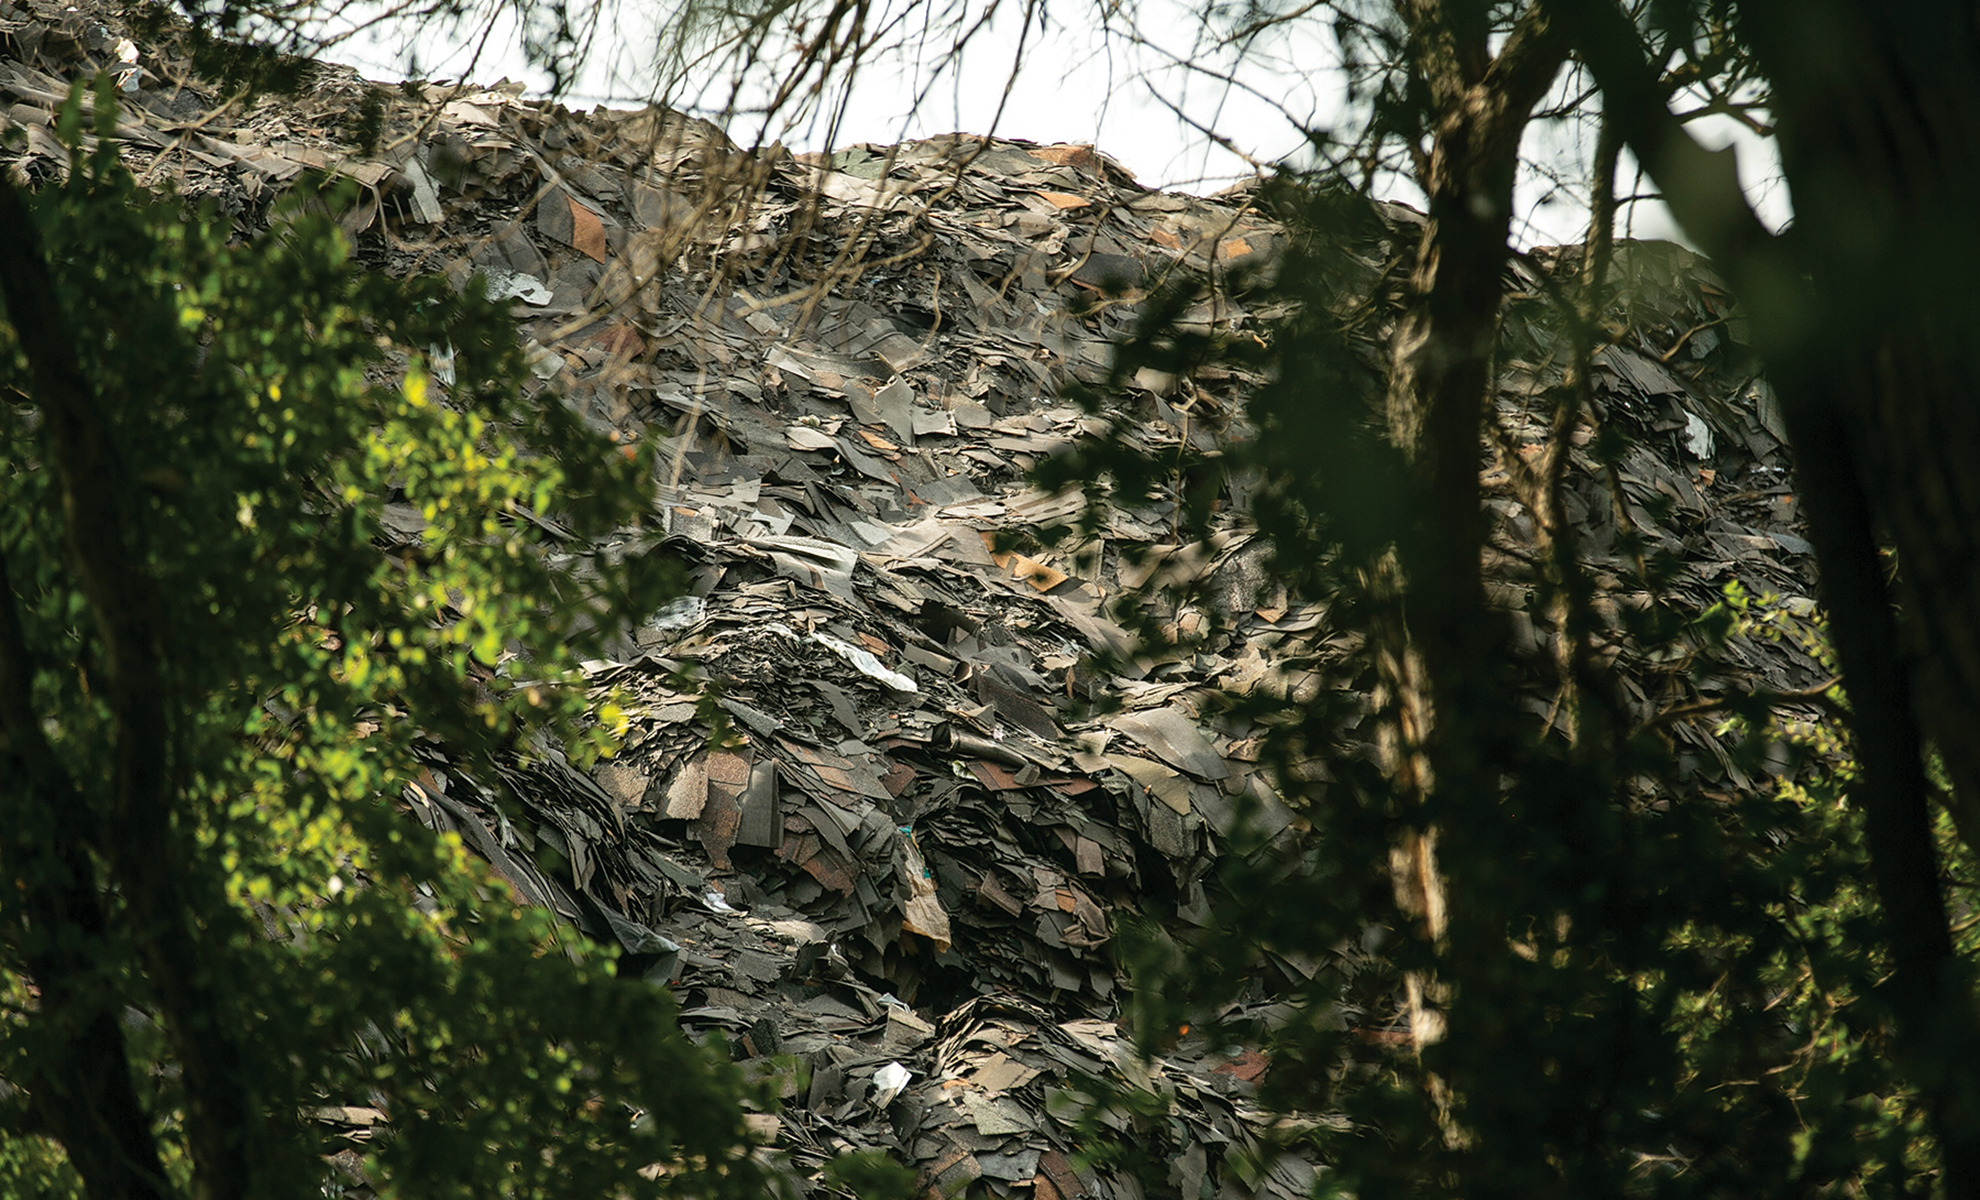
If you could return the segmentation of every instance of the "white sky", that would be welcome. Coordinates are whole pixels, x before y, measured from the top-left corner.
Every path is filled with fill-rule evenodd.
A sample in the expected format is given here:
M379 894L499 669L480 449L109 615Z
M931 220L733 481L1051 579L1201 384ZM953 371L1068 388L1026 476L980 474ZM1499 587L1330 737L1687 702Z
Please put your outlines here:
M940 54L910 49L868 64L853 88L833 144L886 143L956 131L1052 142L1093 143L1151 187L1211 192L1302 149L1306 127L1324 128L1343 112L1346 84L1331 36L1317 20L1252 45L1241 58L1201 50L1198 8L1181 0L1133 0L1138 41L1101 33L1101 16L1047 7L1042 34L1036 20L1020 44L1020 8L1006 0L961 58L961 68L930 73ZM516 79L538 93L550 85L549 73L529 66L512 19L483 39L386 25L342 43L328 53L380 82L404 79L412 62L424 78ZM607 5L591 50L563 99L570 105L638 106L653 95L657 28L651 0L599 0ZM1526 246L1579 240L1587 222L1578 182L1564 190L1531 171L1520 187L1515 239ZM1770 225L1783 223L1790 213L1770 144L1724 119L1693 127L1703 141L1736 145L1749 193ZM1526 141L1529 158L1576 182L1590 136L1582 127L1533 127ZM1663 205L1649 201L1623 211L1625 229L1639 237L1679 237ZM826 149L827 131L815 120L794 127L774 126L764 135L800 151ZM696 93L710 109L729 95L725 80L710 73ZM1407 181L1392 180L1389 197L1422 206ZM744 144L757 140L759 126L736 121L730 134ZM1229 83L1179 64L1232 67ZM1634 171L1626 164L1617 185L1620 195L1635 190ZM1106 5L1117 28L1124 22L1121 0L1097 0ZM927 4L894 0L895 12L926 13ZM1220 145L1203 131L1215 130L1231 148ZM1014 59L1020 68L1006 96ZM352 5L345 21L366 10Z

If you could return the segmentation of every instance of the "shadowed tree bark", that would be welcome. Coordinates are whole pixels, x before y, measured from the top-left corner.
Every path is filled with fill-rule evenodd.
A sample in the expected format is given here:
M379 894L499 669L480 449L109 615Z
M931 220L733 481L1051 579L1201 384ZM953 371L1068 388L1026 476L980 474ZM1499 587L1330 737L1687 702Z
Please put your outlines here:
M138 564L127 488L131 473L120 464L76 352L32 217L13 185L0 181L0 228L7 231L0 253L0 293L33 375L40 409L46 416L54 477L63 513L68 555L106 650L108 700L115 726L110 811L102 815L97 844L129 906L132 939L157 989L166 1030L185 1072L187 1133L194 1152L194 1191L199 1200L242 1200L252 1188L240 1146L254 1121L240 1056L184 893L182 854L170 818L173 794L167 682L161 670L152 582ZM114 1101L106 1119L128 1126L106 1064L89 1068L93 1083ZM81 821L81 798L43 790L42 799L62 807L58 825ZM93 886L79 847L63 853L72 889ZM54 976L90 965L51 960L44 966ZM58 990L87 978L79 974L42 981ZM130 1170L156 1174L154 1149L151 1167L135 1159ZM12 741L33 737L8 720ZM73 894L66 906L88 917Z
M1511 710L1499 688L1495 626L1487 617L1478 551L1483 537L1479 475L1481 426L1491 383L1521 135L1566 57L1566 44L1539 7L1526 9L1496 56L1489 52L1490 30L1483 7L1437 0L1414 0L1399 7L1408 29L1413 70L1428 88L1432 122L1429 152L1418 168L1429 211L1409 280L1409 303L1394 339L1387 412L1390 436L1409 462L1418 499L1417 535L1388 597L1398 617L1385 623L1384 684L1396 717L1388 764L1399 787L1421 804L1441 789L1440 803L1493 803L1489 794L1472 786L1490 775L1482 767L1503 731L1496 722ZM1437 826L1426 818L1405 832L1391 864L1398 904L1419 921L1418 934L1435 947L1448 936L1451 911L1436 854ZM1414 971L1405 979L1412 1039L1418 1051L1442 1038L1444 992L1428 974ZM1440 1111L1449 1105L1441 1081L1431 1080ZM1439 712L1463 712L1463 720L1438 720Z
M18 939L39 994L44 1036L34 1053L33 1074L26 1081L34 1118L67 1149L93 1200L162 1200L169 1195L149 1120L136 1093L118 1012L103 988L88 986L91 977L105 969L106 923L88 850L82 799L43 738L30 698L31 662L14 607L6 554L0 549L0 792L6 795L10 829L0 851L12 860L12 877L44 880L45 886L28 890L19 913L0 926L9 939Z

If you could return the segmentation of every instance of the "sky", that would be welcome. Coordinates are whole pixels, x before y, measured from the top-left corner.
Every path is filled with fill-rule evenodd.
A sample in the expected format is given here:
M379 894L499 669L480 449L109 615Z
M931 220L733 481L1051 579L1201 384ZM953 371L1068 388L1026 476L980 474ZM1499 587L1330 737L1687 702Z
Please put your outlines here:
M1344 117L1347 84L1329 27L1315 19L1255 39L1240 56L1205 46L1198 6L1171 0L1094 0L1105 8L1044 7L1042 19L1024 25L1018 0L1005 0L972 38L957 67L936 69L944 32L911 25L938 3L974 18L983 0L876 0L875 23L898 18L892 34L910 48L869 62L849 92L836 130L817 117L764 128L743 118L727 122L737 142L780 140L797 151L894 142L952 132L1091 144L1128 168L1145 186L1208 193L1302 151L1309 129L1326 129ZM515 21L498 16L493 28L449 31L384 23L339 43L326 53L377 81L394 82L413 72L426 79L521 80L536 94L551 86L548 72L529 66ZM589 51L562 97L570 105L639 106L655 96L654 52L661 30L652 3L601 0ZM1524 151L1540 169L1527 171L1516 199L1515 241L1525 247L1579 240L1588 220L1579 182L1592 133L1585 125L1530 128ZM1734 145L1748 192L1765 221L1778 228L1791 214L1771 145L1725 118L1695 124L1692 132L1710 145ZM1626 207L1619 223L1633 236L1685 239L1662 205L1653 201ZM720 70L702 70L672 93L677 108L688 94L717 110L731 93ZM1384 197L1422 206L1413 185L1396 177L1378 186ZM352 4L322 32L333 36L377 10ZM1626 160L1617 192L1649 191ZM498 14L514 11L500 0L483 0Z

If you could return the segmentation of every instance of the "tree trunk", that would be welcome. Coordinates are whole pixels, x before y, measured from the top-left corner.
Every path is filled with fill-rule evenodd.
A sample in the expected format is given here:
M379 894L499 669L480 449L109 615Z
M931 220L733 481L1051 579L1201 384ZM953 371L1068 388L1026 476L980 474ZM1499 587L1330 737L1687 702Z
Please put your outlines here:
M100 635L108 667L108 699L116 729L111 792L97 846L127 903L122 911L160 1005L163 1024L185 1078L185 1127L197 1200L244 1200L253 1192L247 1150L255 1117L241 1049L204 949L183 863L182 839L170 816L176 793L170 775L170 686L163 669L153 582L143 571L129 479L85 373L31 215L14 186L0 179L0 292L32 374L35 402L44 416L49 460L61 500L68 560Z
M1980 300L1980 229L1964 215L1980 183L1980 48L1971 5L1925 1L1875 16L1859 4L1764 0L1748 4L1744 26L1774 85L1782 155L1795 200L1798 256L1815 289L1803 361L1821 371L1835 395L1816 455L1842 457L1856 446L1854 480L1868 503L1859 540L1868 543L1874 517L1898 550L1898 596L1907 615L1901 649L1886 605L1867 616L1881 623L1872 651L1895 660L1891 696L1866 692L1845 660L1845 678L1859 712L1876 706L1910 723L1921 713L1955 780L1955 802L1966 815L1980 810L1980 475L1974 469L1980 450ZM1891 982L1900 1021L1909 1027L1909 1069L1929 1100L1942 1145L1949 1195L1980 1194L1980 1079L1972 1002L1956 965L1930 836L1927 788L1914 725L1894 764L1908 785L1885 820L1870 820L1871 850L1901 976Z
M0 851L8 879L25 885L19 912L0 925L39 991L28 1087L32 1112L45 1132L64 1145L92 1200L161 1200L170 1195L148 1117L136 1093L119 1016L121 1003L101 982L110 973L104 960L106 923L82 829L85 807L42 735L31 701L32 670L14 601L4 548L0 548L0 798L8 832Z
M1395 337L1388 405L1389 433L1409 462L1421 495L1415 540L1404 552L1410 636L1438 705L1471 713L1498 713L1503 707L1491 693L1495 650L1484 612L1479 550L1483 528L1479 482L1482 425L1495 354L1519 143L1534 107L1546 93L1566 55L1566 45L1539 7L1528 9L1495 58L1486 54L1487 32L1455 20L1471 6L1419 0L1404 6L1418 73L1428 84L1437 114L1430 151L1418 181L1429 197L1429 214L1409 283L1410 301ZM1428 712L1415 722L1436 749L1431 767L1438 777L1468 778L1475 756L1457 730L1439 731Z
M1395 336L1387 408L1390 437L1407 459L1420 500L1410 541L1399 554L1402 577L1386 589L1397 618L1388 622L1381 660L1396 725L1388 766L1399 791L1420 805L1441 788L1440 804L1480 800L1466 789L1492 773L1480 769L1496 733L1490 724L1510 709L1495 691L1497 649L1486 621L1480 563L1483 523L1479 485L1482 422L1492 380L1519 144L1532 110L1550 87L1567 50L1539 8L1528 9L1495 58L1479 9L1433 0L1403 3L1416 73L1427 82L1435 109L1432 142L1418 179L1429 199L1429 213L1409 282L1409 303ZM1418 935L1434 947L1446 938L1451 908L1436 857L1436 826L1427 819L1413 822L1391 859L1397 905L1419 923ZM1425 972L1410 972L1405 984L1412 1041L1418 1051L1442 1038L1444 990ZM1441 1114L1450 1100L1444 1080L1428 1080ZM1446 1120L1445 1138L1454 1145L1463 1138ZM1464 713L1464 720L1438 721L1438 712Z
M1861 439L1864 486L1899 552L1898 584L1919 676L1923 712L1970 810L1980 803L1980 588L1980 406L1979 296L1980 228L1964 216L1980 186L1980 40L1970 5L1921 0L1881 19L1837 0L1789 4L1775 0L1748 5L1747 28L1775 86L1783 161L1793 190L1800 264L1815 283L1816 309L1805 317L1813 349L1831 348L1852 437Z

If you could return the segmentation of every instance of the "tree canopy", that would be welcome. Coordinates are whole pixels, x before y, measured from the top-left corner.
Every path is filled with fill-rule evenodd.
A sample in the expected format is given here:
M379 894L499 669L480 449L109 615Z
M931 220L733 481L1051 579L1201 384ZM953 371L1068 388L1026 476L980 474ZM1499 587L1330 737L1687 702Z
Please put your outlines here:
M398 1135L383 1155L405 1194L544 1194L554 1189L760 1195L732 1069L681 1036L664 993L618 981L594 949L559 938L543 912L500 900L509 887L469 863L457 835L436 838L379 802L419 772L414 750L432 737L491 753L526 719L602 738L569 674L599 628L590 613L648 610L668 594L667 572L637 556L578 580L543 556L521 515L540 508L610 529L643 504L642 457L628 461L561 408L520 403L521 355L501 308L432 279L401 283L355 268L333 222L296 213L279 235L231 247L215 216L136 191L107 140L76 156L68 182L26 198L6 188L7 455L0 668L8 901L6 908L8 1126L59 1142L67 1168L17 1136L5 1145L17 1190L57 1189L73 1170L93 1197L317 1195L322 1153L309 1112L366 1098L390 1108ZM390 496L425 522L424 553L397 561L371 545ZM534 658L534 682L512 685L492 670L522 650ZM85 129L80 93L66 111L71 140ZM434 346L451 350L447 378L436 377ZM402 387L376 373L396 360Z
M1980 694L1971 486L1970 231L1951 218L1973 167L1980 37L1962 6L1931 1L1892 15L1849 4L1410 1L1212 14L1238 31L1324 14L1363 59L1353 128L1315 135L1322 167L1280 177L1265 195L1299 237L1275 269L1246 283L1286 315L1255 345L1205 335L1184 316L1203 279L1151 294L1108 382L1085 390L1094 436L1040 470L1044 482L1086 488L1088 536L1112 503L1161 492L1201 536L1234 505L1273 546L1275 577L1329 609L1351 649L1333 669L1376 698L1369 710L1281 692L1233 705L1267 729L1262 758L1314 826L1307 840L1235 856L1206 936L1180 947L1152 927L1125 952L1149 1046L1214 1003L1267 952L1366 944L1368 971L1321 974L1270 1038L1277 1100L1338 1119L1312 1135L1346 1194L1972 1194L1980 1182L1980 1104L1967 909L1980 770L1963 735ZM485 901L500 886L375 799L417 773L421 738L492 751L526 722L603 746L613 714L589 714L569 672L605 624L667 596L666 565L639 555L572 573L538 551L521 515L553 507L585 529L610 530L643 509L651 460L589 436L561 406L520 403L521 359L499 309L434 282L391 283L352 269L328 223L298 214L275 236L233 247L213 222L136 191L106 149L84 153L82 95L66 117L75 170L32 197L0 184L9 445L0 530L0 803L7 805L7 1096L18 1137L4 1146L24 1189L74 1178L95 1195L232 1197L311 1187L302 1111L365 1090L392 1098L397 1134L384 1153L411 1193L760 1192L730 1070L680 1037L662 995L631 988L537 915ZM1708 608L1676 595L1674 563L1635 522L1620 470L1641 430L1592 387L1601 351L1642 337L1613 234L1618 156L1627 147L1725 279L1789 431L1827 618L1815 622L1734 587ZM1598 112L1586 244L1542 263L1511 247L1523 139L1570 80L1569 112ZM1154 455L1133 438L1136 375L1237 362L1261 380L1234 446ZM796 64L775 62L771 104L801 103L878 45L864 5L720 12L750 54L806 19ZM1782 720L1777 696L1698 693L1740 639L1796 637L1839 674L1826 725ZM1796 219L1774 234L1682 121L1701 106L1762 114L1779 138ZM1346 289L1339 265L1382 168L1409 172L1429 209L1397 259ZM1683 768L1668 726L1708 715L1738 733L1767 790ZM1503 442L1494 396L1534 361L1532 455ZM1405 1014L1408 1038L1373 1053L1329 1014L1385 1002ZM429 531L419 556L381 556L369 541L387 502L414 506ZM1690 696L1646 715L1626 687L1631 668L1675 661ZM1572 515L1592 497L1616 510L1612 544L1593 548ZM1510 488L1526 532L1508 551L1498 487ZM585 38L557 7L547 45L560 54ZM1542 305L1560 336L1538 340L1519 305ZM1370 326L1369 292L1395 296L1394 312ZM526 650L535 683L494 670ZM1186 637L1154 607L1145 637ZM1676 357L1696 328L1653 347Z

